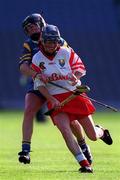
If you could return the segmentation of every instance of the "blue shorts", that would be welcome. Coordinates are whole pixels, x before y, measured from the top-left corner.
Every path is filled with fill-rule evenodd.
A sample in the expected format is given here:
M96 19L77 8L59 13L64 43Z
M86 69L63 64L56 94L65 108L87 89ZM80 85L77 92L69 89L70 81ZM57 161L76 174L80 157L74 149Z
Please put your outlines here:
M28 93L32 93L39 97L39 98L44 100L45 102L46 98L38 91L40 90L34 90L34 84L32 78L28 78L27 83L26 89L27 93L28 95Z
M37 90L28 90L27 93L32 93L39 97L41 99L46 100L46 98Z

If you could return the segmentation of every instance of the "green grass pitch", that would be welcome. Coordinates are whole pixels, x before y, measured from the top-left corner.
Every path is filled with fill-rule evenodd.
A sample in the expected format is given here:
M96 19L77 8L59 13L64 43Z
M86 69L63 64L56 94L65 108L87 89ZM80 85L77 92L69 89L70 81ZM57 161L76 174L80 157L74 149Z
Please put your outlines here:
M19 164L17 154L21 149L21 126L22 122L23 112L18 111L12 112L5 111L0 113L0 180L78 180L76 179L85 180L120 180L120 113L110 113L112 112L98 113L98 112L93 116L96 124L100 124L109 129L112 135L114 141L113 145L109 146L105 144L99 139L96 143L86 139L91 148L94 159L93 165L94 173L92 174L81 174L78 172L79 166L71 154L66 147L61 135L57 129L52 123L49 119L46 123L40 124L34 123L34 131L32 141L31 164L29 165Z

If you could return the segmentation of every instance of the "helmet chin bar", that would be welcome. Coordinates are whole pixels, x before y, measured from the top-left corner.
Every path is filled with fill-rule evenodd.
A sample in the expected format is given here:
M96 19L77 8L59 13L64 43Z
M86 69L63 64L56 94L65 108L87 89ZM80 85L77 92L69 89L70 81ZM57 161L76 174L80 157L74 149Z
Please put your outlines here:
M40 37L40 33L35 33L31 35L30 38L34 41L39 41Z
M48 56L55 56L57 52L56 53L56 49L54 52L50 53L44 50L45 54Z
M42 42L43 48L44 53L48 56L55 56L56 55L58 51L57 48L59 46L56 46L53 52L49 52L47 48L46 50L45 44L43 43Z

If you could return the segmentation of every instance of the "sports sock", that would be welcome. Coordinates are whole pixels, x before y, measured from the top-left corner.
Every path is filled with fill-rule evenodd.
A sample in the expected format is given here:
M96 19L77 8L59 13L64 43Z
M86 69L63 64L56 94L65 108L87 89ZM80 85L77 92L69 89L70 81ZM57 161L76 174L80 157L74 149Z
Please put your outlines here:
M83 153L81 153L75 156L75 157L78 162L82 167L86 166L90 166L89 162L88 162Z
M78 143L82 150L87 148L87 143L86 145L85 139L81 139L83 140L78 140Z
M97 138L102 138L104 134L104 132L102 128L97 126L95 126L95 130L97 135Z
M31 145L31 142L23 141L22 142L22 151L30 152L31 148L30 143Z

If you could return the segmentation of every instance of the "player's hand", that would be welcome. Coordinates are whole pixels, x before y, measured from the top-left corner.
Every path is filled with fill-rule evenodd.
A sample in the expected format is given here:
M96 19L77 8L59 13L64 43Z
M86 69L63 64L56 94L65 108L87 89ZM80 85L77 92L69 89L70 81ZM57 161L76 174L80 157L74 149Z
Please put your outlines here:
M57 109L61 107L61 103L55 98L52 96L50 96L48 100L51 104L52 106L52 108Z
M70 74L69 76L68 83L73 86L74 86L78 83L78 79L77 78L74 74Z

